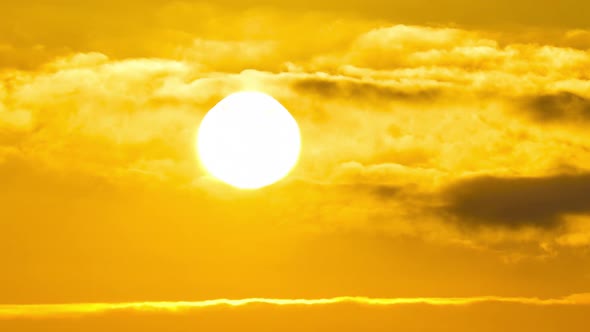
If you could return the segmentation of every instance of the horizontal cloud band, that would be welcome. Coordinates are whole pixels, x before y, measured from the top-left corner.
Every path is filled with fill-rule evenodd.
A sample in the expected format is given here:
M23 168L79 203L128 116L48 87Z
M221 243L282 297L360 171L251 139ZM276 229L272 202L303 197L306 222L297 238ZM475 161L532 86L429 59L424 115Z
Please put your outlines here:
M455 306L485 303L502 303L541 306L568 305L590 305L590 293L581 293L559 298L553 298L543 299L535 297L510 297L492 296L470 297L447 297L386 298L352 297L348 296L318 299L284 299L262 298L230 299L220 299L196 301L152 302L99 303L46 304L0 305L0 318L20 318L47 317L69 315L83 315L113 311L126 310L141 312L150 312L155 311L172 312L202 308L225 306L237 307L257 304L279 306L306 306L344 304L351 304L381 306L406 305L420 304L440 306Z

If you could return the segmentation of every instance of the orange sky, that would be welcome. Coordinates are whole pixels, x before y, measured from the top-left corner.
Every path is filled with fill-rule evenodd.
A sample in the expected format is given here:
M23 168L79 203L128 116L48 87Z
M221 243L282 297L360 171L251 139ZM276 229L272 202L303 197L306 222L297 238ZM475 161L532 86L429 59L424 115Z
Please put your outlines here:
M499 1L494 4L461 0L399 2L307 1L293 3L225 0L210 4L187 1L36 1L0 2L0 331L207 330L342 330L563 331L585 331L590 281L590 28L586 22L590 5L576 1ZM203 115L224 96L243 89L264 91L279 100L299 122L302 138L301 160L290 175L275 185L253 191L237 190L215 181L202 170L195 154L195 134ZM390 299L442 298L440 305L424 302L381 305L368 302L272 304L278 299L330 299L344 296ZM177 302L259 298L271 303L188 308ZM148 301L170 301L177 311L140 307ZM105 304L102 310L91 310L93 302ZM72 304L63 314L60 304Z

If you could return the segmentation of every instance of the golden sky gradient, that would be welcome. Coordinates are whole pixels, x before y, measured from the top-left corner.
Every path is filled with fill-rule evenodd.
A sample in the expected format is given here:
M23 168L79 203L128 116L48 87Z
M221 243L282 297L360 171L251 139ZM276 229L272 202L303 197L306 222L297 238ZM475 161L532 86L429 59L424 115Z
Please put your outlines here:
M463 0L425 1L252 1L221 0L210 4L188 1L133 0L49 1L0 1L0 331L183 331L206 330L279 331L425 331L587 331L590 278L590 3L568 0L476 2ZM302 148L299 163L289 176L277 184L255 191L237 190L212 180L200 166L195 151L196 130L205 113L227 94L242 90L259 90L274 96L292 113L301 128ZM244 300L237 308L217 299Z

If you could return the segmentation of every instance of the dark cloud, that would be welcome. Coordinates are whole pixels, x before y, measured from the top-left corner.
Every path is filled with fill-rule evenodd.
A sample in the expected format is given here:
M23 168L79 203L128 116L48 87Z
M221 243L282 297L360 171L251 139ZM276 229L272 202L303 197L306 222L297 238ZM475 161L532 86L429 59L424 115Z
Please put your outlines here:
M509 228L517 228L529 226L544 228L551 228L557 226L561 217L567 214L581 214L590 213L590 173L575 175L561 175L538 178L514 178L480 177L461 181L452 185L445 190L444 195L447 201L444 210L454 216L461 223L467 226L495 226Z
M554 94L549 94L525 98L524 105L526 110L531 118L536 121L543 122L572 121L590 121L590 99L568 92L561 92Z
M337 80L312 78L295 81L292 86L296 91L304 93L315 93L323 97L364 100L368 98L372 99L399 100L427 101L436 98L441 92L434 89L417 89L414 91L407 91L391 86L366 82L346 80Z
M378 186L373 186L371 192L375 195L381 198L392 198L398 195L402 189L400 186L376 185Z
M360 182L342 183L320 183L301 180L295 180L284 183L288 190L295 190L299 192L304 196L310 196L314 194L317 194L324 197L333 197L335 194L342 193L346 194L353 193L357 196L364 196L366 195L376 197L380 199L390 199L399 198L406 188L400 185L380 184L370 183L359 181ZM273 186L264 189L278 195L283 190L282 186Z

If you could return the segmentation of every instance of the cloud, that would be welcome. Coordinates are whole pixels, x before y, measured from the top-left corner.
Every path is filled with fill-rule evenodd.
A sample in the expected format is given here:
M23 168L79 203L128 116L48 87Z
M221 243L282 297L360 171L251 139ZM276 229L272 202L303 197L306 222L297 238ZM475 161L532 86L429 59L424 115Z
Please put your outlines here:
M545 94L529 97L525 99L524 104L526 110L531 118L536 121L543 123L558 123L562 122L579 123L584 123L590 121L590 99L570 92L564 91L552 94Z
M232 300L228 299L207 300L190 302L186 301L178 302L140 302L118 303L84 303L60 304L0 305L0 318L18 318L22 317L31 318L35 317L76 316L94 314L112 311L129 310L143 312L165 311L170 312L193 310L210 307L224 306L239 307L260 304L278 306L320 306L347 303L362 305L381 306L424 304L436 306L455 306L472 305L482 303L508 303L538 306L569 305L590 305L590 294L576 294L565 297L545 299L530 297L510 297L492 296L470 297L438 298L380 298L358 297L340 297L317 299L290 299L252 298Z
M562 31L548 37L526 39L499 31L495 33L459 27L394 24L361 18L342 19L328 13L311 13L295 19L282 10L251 9L241 14L206 5L174 2L153 13L153 26L135 39L136 30L123 28L146 17L102 29L91 42L82 35L61 41L52 29L39 47L17 40L0 41L0 56L21 53L33 48L45 55L36 55L36 66L2 70L0 77L0 162L17 157L39 166L119 179L142 179L147 187L156 179L175 189L191 187L213 192L215 185L204 179L195 157L194 140L200 118L223 96L240 89L258 89L272 94L291 111L300 124L304 142L301 158L290 179L331 188L305 198L311 210L304 212L309 220L323 219L325 228L350 226L373 229L375 213L388 220L387 233L421 234L453 233L455 224L434 223L423 207L434 204L427 199L450 185L443 198L448 199L448 213L463 224L499 225L510 229L536 225L546 230L556 225L566 213L588 212L580 201L571 200L558 207L554 196L513 199L504 178L517 178L517 192L533 191L524 179L548 177L565 168L588 172L590 135L578 127L575 136L568 132L573 123L587 123L589 51L565 46L564 39L583 46L588 34L586 30ZM585 235L572 233L560 243L581 243ZM67 22L78 22L80 7L69 9ZM531 212L522 205L553 201ZM80 22L81 30L94 26L94 22ZM467 185L464 177L481 179ZM470 207L471 201L482 205L478 210ZM514 114L530 115L532 122ZM292 187L304 193L305 186ZM499 197L489 191L497 187ZM306 37L313 31L314 41ZM548 121L552 126L539 126Z
M378 101L385 102L390 101L407 100L427 102L435 99L441 91L434 89L420 89L415 87L398 84L398 86L385 84L377 81L369 81L346 77L318 78L306 78L298 80L293 83L292 88L299 92L304 93L313 94L319 97L326 98L348 99L352 102L355 101L365 103L373 101Z
M537 178L504 178L485 176L466 180L462 180L446 189L444 195L448 202L444 209L453 216L461 224L467 226L480 226L503 227L515 229L528 226L543 228L551 228L557 226L562 217L569 214L585 214L590 213L590 173L575 175L560 175Z
M564 246L575 247L584 247L590 244L590 216L586 215L574 215L570 216L566 216L564 221L564 225L565 231L557 237L555 242L560 245Z

